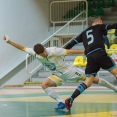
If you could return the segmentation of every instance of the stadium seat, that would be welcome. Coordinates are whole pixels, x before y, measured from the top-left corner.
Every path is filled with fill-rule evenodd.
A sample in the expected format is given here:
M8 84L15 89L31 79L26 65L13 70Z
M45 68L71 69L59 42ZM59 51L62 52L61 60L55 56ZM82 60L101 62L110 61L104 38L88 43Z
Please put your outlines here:
M109 8L110 6L110 5L109 1L105 1L105 4L103 8Z
M115 1L113 0L109 0L109 5L111 6L115 6Z
M110 47L110 49L114 49L116 50L111 50L107 52L109 55L112 55L112 53L117 53L117 44L112 44Z
M91 0L89 1L88 2L88 9L95 8L97 7L96 4L95 0Z
M74 61L73 64L75 66L81 66L83 64L84 60L83 56L77 56Z
M103 7L101 8L105 7L105 3L104 0L98 0L97 4L97 8L100 8Z
M74 18L75 16L75 11L73 10L69 10L65 16L62 17L65 18Z
M102 8L98 8L95 13L96 16L104 15L104 10Z
M112 29L108 31L108 34L115 34L115 29Z
M88 8L88 17L91 17L89 16L94 17L94 10L90 8L89 10Z
M110 47L110 49L117 49L117 44L112 44Z
M114 53L117 53L117 44L112 44L110 47L110 49L114 49L116 50L112 52Z

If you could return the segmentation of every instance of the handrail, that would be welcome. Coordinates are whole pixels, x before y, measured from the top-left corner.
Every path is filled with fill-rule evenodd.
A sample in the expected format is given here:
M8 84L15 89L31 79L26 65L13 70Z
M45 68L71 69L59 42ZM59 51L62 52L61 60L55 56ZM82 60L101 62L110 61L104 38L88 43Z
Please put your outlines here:
M42 66L41 63L37 66L37 67L30 72L28 73L31 73L31 74L37 69ZM27 69L28 64L28 61L26 61L26 69L27 73L29 71L27 70L28 68ZM28 54L26 54L26 59L28 59L28 57L32 56Z
M51 37L52 37L65 27L75 19L79 16L84 12L85 12L87 11L82 11L81 13L76 16L71 20L58 30L45 40L40 44L44 44L48 42ZM86 17L85 20L82 21L88 20L87 19Z

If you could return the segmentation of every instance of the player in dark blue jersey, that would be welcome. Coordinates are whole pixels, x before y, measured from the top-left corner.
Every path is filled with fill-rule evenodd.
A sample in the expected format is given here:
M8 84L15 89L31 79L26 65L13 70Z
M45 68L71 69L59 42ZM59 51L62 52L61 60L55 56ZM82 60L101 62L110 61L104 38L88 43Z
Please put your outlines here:
M86 77L87 77L84 83L80 84L74 92L71 97L65 100L66 106L66 107L69 111L71 107L74 99L78 96L86 89L91 86L91 85L93 82L93 80L97 73L100 69L100 68L104 69L108 71L116 77L117 77L117 68L114 62L107 54L105 49L103 36L106 31L110 29L116 29L117 27L117 23L110 25L103 24L102 20L98 17L99 18L94 18L92 22L92 26L91 26L85 30L78 36L69 43L65 48L68 49L72 48L74 45L79 43L83 42L84 47L85 49L85 53L87 57L87 65L85 71Z

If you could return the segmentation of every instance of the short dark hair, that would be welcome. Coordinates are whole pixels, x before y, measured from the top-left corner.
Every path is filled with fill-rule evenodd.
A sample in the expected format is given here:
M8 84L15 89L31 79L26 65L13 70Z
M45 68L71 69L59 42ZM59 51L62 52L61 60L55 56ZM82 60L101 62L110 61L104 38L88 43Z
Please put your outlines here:
M45 49L43 45L39 43L35 45L34 45L33 49L37 55L38 54L43 53Z

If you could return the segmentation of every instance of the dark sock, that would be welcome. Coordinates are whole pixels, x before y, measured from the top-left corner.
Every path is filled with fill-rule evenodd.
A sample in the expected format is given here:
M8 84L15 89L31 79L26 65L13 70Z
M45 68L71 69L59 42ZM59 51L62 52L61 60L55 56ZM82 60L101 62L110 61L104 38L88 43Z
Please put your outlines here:
M78 96L86 89L87 89L87 86L83 83L79 85L72 95L71 98L72 101Z

